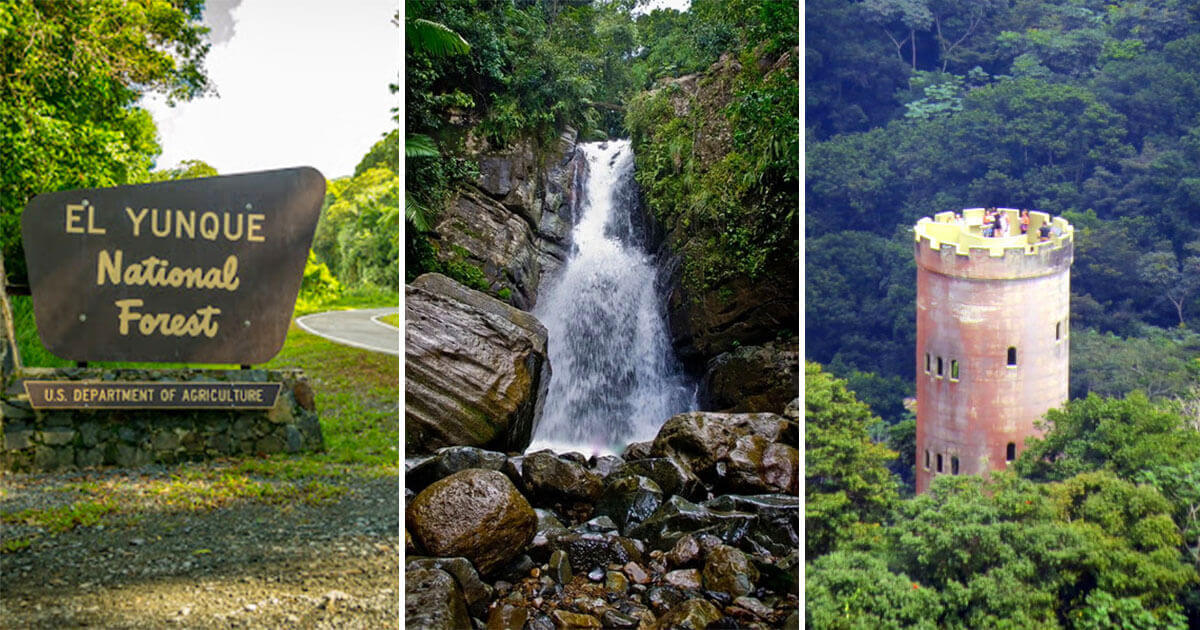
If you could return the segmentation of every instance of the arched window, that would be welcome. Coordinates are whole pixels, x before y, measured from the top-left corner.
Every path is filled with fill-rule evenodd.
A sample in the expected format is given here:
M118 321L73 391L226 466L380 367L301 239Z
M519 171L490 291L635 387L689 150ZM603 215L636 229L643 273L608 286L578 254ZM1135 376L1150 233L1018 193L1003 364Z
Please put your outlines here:
M930 452L926 449L924 453L924 469L928 470L930 466Z
M957 475L959 474L959 460L957 456L951 456L951 470L952 474Z
M943 457L940 453L936 455L936 471L939 473L943 472Z
M1061 340L1062 321L1056 322L1055 329L1055 341Z
M955 381L959 380L959 365L957 360L951 360L950 365L950 380Z
M943 376L943 359L939 356L936 361L936 374L939 378Z
M1006 447L1006 461L1009 462L1015 460L1016 450L1015 443L1009 442Z
M1007 365L1010 367L1015 367L1017 364L1017 349L1014 347L1009 347L1007 351Z
M925 353L925 374L929 374L931 370L931 357L930 353Z

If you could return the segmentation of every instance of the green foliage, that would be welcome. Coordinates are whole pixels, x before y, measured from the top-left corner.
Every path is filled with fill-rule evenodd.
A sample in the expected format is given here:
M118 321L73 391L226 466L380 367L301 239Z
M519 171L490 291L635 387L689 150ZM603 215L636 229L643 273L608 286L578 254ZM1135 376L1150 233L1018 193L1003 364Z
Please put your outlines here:
M373 168L382 167L394 173L399 174L399 129L394 129L373 145L356 166L354 173L355 178ZM406 157L412 157L408 154L410 138L406 138Z
M331 273L325 264L317 261L315 254L310 250L304 270L300 291L300 298L310 301L325 301L336 298L341 293L341 286Z
M806 567L805 594L806 626L813 628L874 630L879 629L921 629L932 630L939 627L935 621L942 615L942 607L938 593L913 581L903 574L892 573L882 558L858 551L836 551L817 558Z
M24 256L20 241L19 218L27 202L36 194L72 188L109 186L146 181L159 147L151 115L135 106L143 92L165 92L171 99L188 99L208 89L202 65L209 46L203 37L201 0L105 2L42 2L19 0L0 4L0 67L4 68L4 79L0 84L0 146L4 146L4 168L0 170L0 245L11 282L25 284Z
M364 284L393 289L399 286L399 176L386 166L374 166L353 177L335 180L328 183L325 203L315 236L312 249L319 261L327 265L341 284L349 286Z
M147 181L155 182L171 180L190 179L216 176L219 174L216 168L200 160L184 160L174 167L166 170L159 170L149 173Z
M1188 330L1164 330L1141 327L1142 336L1122 338L1110 333L1102 334L1091 330L1071 331L1070 393L1072 398L1083 398L1093 393L1105 397L1122 397L1136 390L1140 390L1153 400L1184 395L1200 376L1200 364L1195 360L1200 354L1200 335ZM1073 300L1073 310L1079 300Z
M1043 438L1029 438L1025 450L1015 463L1015 470L1021 475L1037 480L1063 480L1082 472L1101 470L1110 471L1124 479L1131 479L1138 473L1182 462L1200 460L1200 432L1187 427L1179 415L1155 406L1143 393L1135 392L1122 399L1107 399L1091 394L1086 399L1070 401L1064 408L1047 411L1045 422L1048 430Z
M827 553L849 538L855 525L881 522L897 499L896 481L886 467L896 454L868 439L867 428L877 420L867 407L846 390L845 383L824 373L818 364L805 362L805 497L806 553L811 557Z

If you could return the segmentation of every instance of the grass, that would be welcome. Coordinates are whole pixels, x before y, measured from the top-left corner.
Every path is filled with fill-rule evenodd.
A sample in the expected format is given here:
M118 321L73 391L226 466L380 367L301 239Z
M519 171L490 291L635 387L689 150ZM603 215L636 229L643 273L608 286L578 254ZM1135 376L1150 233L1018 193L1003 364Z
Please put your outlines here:
M171 510L204 511L238 502L255 502L286 506L300 503L319 506L333 503L349 492L346 480L397 477L399 473L399 357L339 345L307 333L292 324L280 353L261 368L270 369L300 368L305 372L314 391L326 446L325 452L276 455L174 465L170 479L144 482L146 495ZM140 502L118 501L120 493L135 493L123 484L102 484L92 481L75 481L56 486L53 491L81 495L81 499L65 507L0 514L0 521L40 526L51 535L77 527L88 527L99 523L128 524L140 520ZM47 353L37 338L28 296L14 299L23 364L52 367L72 365ZM398 303L397 292L356 292L322 304L317 310L387 306ZM0 552L12 554L28 547L37 535L0 542Z
M394 314L386 315L378 318L378 321L394 327L399 329L400 325L400 316L399 312Z

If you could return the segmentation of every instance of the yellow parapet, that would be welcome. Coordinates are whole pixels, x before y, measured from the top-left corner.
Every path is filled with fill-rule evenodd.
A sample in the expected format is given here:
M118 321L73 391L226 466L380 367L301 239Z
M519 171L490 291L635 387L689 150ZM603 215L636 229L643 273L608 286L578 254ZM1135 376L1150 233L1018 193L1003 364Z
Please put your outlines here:
M916 241L927 240L932 249L939 249L946 244L954 245L957 254L968 256L971 249L986 249L991 257L1003 257L1006 251L1018 251L1025 254L1036 254L1048 249L1056 249L1073 240L1074 228L1065 219L1034 210L1029 210L1030 224L1027 234L1019 234L1019 210L1010 208L998 208L1007 215L1010 231L1015 234L1009 236L987 237L983 235L983 219L985 208L968 208L959 213L947 211L936 214L932 220L928 217L920 219L914 227ZM1048 222L1054 228L1048 240L1040 240L1039 228Z

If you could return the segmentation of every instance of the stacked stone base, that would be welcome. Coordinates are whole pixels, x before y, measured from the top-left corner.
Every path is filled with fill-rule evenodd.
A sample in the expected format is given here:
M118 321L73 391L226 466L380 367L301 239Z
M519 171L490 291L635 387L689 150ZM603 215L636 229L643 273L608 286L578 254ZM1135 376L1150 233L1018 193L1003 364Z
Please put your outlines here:
M199 461L224 456L324 450L324 445L312 390L301 370L148 370L85 368L24 368L6 376L0 398L0 468L15 471L48 470L105 466L136 467L152 463L169 464L184 461ZM34 410L24 392L24 380L200 382L281 382L283 386L274 408L263 410L224 410L220 409L168 410Z

